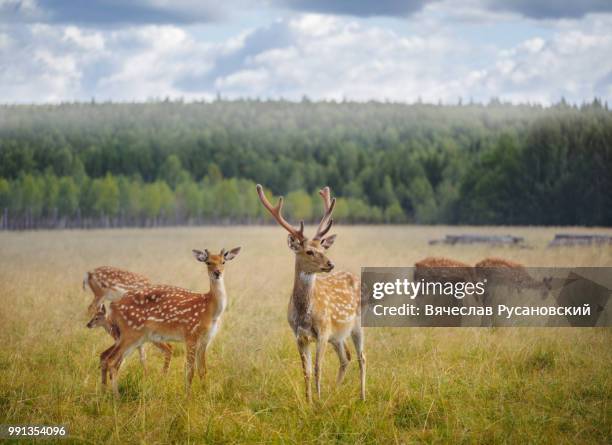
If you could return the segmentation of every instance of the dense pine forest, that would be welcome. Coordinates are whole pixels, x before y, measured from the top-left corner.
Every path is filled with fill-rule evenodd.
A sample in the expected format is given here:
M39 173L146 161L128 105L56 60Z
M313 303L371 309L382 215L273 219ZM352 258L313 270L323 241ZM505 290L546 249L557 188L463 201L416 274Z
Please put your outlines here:
M255 182L263 183L271 194L286 196L286 213L292 220L317 218L321 205L315 191L327 183L339 199L335 215L343 223L407 223L579 225L612 226L612 112L598 100L577 107L563 102L550 107L503 104L495 100L487 105L467 104L448 105L334 102L311 102L306 98L299 103L284 101L218 101L203 103L168 101L135 104L87 103L52 105L0 105L0 228L8 229L55 227L102 227L218 223L255 223L266 219L255 193Z

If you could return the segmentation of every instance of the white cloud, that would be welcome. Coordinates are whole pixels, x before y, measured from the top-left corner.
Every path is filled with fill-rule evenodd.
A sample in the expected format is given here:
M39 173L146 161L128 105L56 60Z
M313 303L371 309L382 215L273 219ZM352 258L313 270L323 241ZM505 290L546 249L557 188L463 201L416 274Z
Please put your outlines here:
M156 97L212 98L218 91L227 97L282 97L299 100L304 94L316 99L394 100L407 101L456 102L459 97L484 101L496 96L504 100L554 102L563 97L576 103L597 96L612 100L612 19L605 15L594 15L578 20L565 20L549 24L550 32L525 38L510 45L492 41L477 42L462 38L462 33L447 22L441 9L447 2L433 3L418 14L419 21L408 31L385 27L376 22L316 14L293 15L247 31L243 30L221 42L206 41L206 28L192 28L173 25L152 25L97 29L74 26L34 24L0 26L0 97L9 102L36 102L87 99L140 100ZM465 0L475 8L476 0Z
M485 84L484 95L496 96L513 101L538 101L546 103L557 102L562 96L573 102L580 102L598 96L608 100L612 99L612 60L609 56L612 52L612 34L603 35L592 29L559 30L549 39L537 38L529 39L513 48L499 52L495 66L485 70L481 79Z
M104 39L100 32L93 32L85 33L75 26L68 26L64 31L64 40L72 42L83 49L90 51L104 51Z

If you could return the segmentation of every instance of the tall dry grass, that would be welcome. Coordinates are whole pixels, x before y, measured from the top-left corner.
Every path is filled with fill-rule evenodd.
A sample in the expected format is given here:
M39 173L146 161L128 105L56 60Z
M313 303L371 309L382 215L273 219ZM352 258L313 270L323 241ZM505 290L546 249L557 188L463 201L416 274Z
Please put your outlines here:
M503 329L432 328L428 329L367 329L368 401L358 402L358 366L352 362L343 387L334 388L337 359L330 350L326 357L322 400L309 405L304 401L299 357L286 321L286 309L294 265L282 230L275 227L213 227L184 229L0 233L0 424L66 424L75 443L240 443L249 442L320 443L324 442L361 443L463 442L468 443L610 443L612 436L612 332L608 329L509 328ZM99 387L98 354L113 342L105 332L85 329L85 311L91 295L80 288L84 271L105 263L144 273L155 281L204 290L208 287L202 267L191 257L191 248L227 249L239 245L244 247L239 257L227 266L226 279L230 302L221 331L209 351L209 379L203 384L196 380L190 401L183 397L183 347L177 347L168 377L161 377L161 355L149 347L149 373L145 376L136 358L130 358L120 373L121 400L116 401ZM368 227L338 227L339 238L329 254L340 268L358 273L361 266L410 265L426 255L444 255L472 263L489 255L503 256L530 266L612 266L612 249L604 247L546 249L555 229L545 228ZM532 249L474 246L468 247L428 246L427 240L446 234L467 232L510 233L525 236Z

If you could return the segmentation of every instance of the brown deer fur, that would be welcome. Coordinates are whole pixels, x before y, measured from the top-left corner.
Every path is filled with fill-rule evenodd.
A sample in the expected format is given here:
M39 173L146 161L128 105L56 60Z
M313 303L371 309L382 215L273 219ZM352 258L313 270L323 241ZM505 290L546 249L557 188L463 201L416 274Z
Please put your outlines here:
M120 298L123 294L129 290L137 289L151 284L150 280L146 277L142 275L118 268L110 266L102 266L91 271L87 272L83 281L83 289L89 287L94 294L94 298L88 308L90 315L95 314L99 307L105 300L112 301Z
M428 257L415 263L415 280L423 279L426 281L432 281L439 280L449 282L476 282L476 275L471 265L458 261L444 257Z
M495 257L488 257L475 264L475 268L478 275L482 278L504 280L506 284L520 291L524 289L528 289L539 290L542 298L546 297L551 289L551 278L546 277L541 280L536 280L530 275L522 264L501 258Z

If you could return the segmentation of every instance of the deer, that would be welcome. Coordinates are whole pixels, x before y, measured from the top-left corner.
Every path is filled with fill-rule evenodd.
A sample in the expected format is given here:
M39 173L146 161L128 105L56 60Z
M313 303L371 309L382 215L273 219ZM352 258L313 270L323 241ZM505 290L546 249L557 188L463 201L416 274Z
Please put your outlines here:
M522 264L512 261L497 257L488 257L475 264L475 268L479 276L489 279L494 278L501 279L505 284L519 291L526 289L531 290L538 290L542 299L546 298L552 289L552 277L545 277L540 280L536 280L530 275Z
M103 302L116 300L129 290L151 285L150 279L142 275L122 269L110 266L102 266L90 271L86 272L83 282L83 290L89 287L94 294L94 298L87 309L90 315L95 314Z
M105 304L101 304L95 314L87 324L87 328L94 328L101 327L117 342L119 335L119 331L116 325L112 324L107 316ZM168 372L173 350L172 346L166 343L153 342L154 346L158 348L164 355L164 360L163 373L166 374ZM101 370L102 386L106 385L107 371L106 367L104 366L105 362L102 358L100 362ZM144 364L142 345L139 349L142 366L146 373L146 368Z
M186 346L185 377L185 393L189 396L194 373L194 367L197 366L199 377L204 381L206 373L206 351L219 329L224 311L227 305L227 296L223 275L226 261L234 260L242 248L237 247L228 251L222 249L219 254L213 254L206 250L202 251L194 249L193 254L197 261L205 263L209 279L209 291L205 293L194 292L174 286L156 285L129 291L121 298L110 303L108 318L119 330L119 337L116 343L101 354L102 369L108 369L114 394L118 398L118 371L123 360L137 347L146 342L184 342Z
M117 338L107 322L102 323L100 319L100 308L104 306L104 302L117 300L129 290L150 286L151 284L150 280L143 275L118 268L110 266L100 266L93 270L86 272L83 282L83 290L89 287L95 296L88 307L88 313L93 314L93 317L87 325L99 319L95 326L103 326L107 332L116 340ZM163 373L167 372L172 353L172 346L169 344L162 344L157 342L153 344L164 354L165 359ZM146 353L143 346L139 346L139 358L144 371L146 374Z
M321 372L327 343L331 343L334 348L340 362L336 380L337 385L342 384L349 362L349 357L346 342L349 334L354 344L360 369L360 398L365 401L366 367L366 359L364 349L364 334L361 326L360 279L350 272L340 272L330 273L336 265L327 257L326 251L334 244L336 235L326 236L333 224L332 214L336 201L332 196L328 186L318 192L323 199L324 213L313 237L309 240L304 233L304 221L299 222L299 229L290 224L282 215L283 197L279 198L277 205L273 206L266 197L262 187L259 183L256 188L260 201L278 224L288 232L288 247L295 254L294 281L288 307L288 322L294 334L301 360L307 402L312 402L311 376L312 366L310 343L314 342L316 346L314 373L317 396L321 399Z
M467 263L444 257L427 257L415 263L414 280L417 281L451 283L477 283L477 277L473 267ZM447 326L457 326L461 325L461 317L455 317L443 320ZM457 298L450 298L451 305L462 307L464 304L463 299ZM443 297L439 295L436 297L439 304L449 304L447 300L439 301ZM474 298L478 304L481 298L474 293Z
M430 280L441 280L451 282L476 282L476 276L471 265L445 257L427 257L415 263L415 281L421 279Z
M522 264L501 258L495 257L488 257L475 264L474 268L478 277L482 280L486 280L491 284L501 284L509 288L520 292L527 289L539 290L541 299L545 299L552 288L552 277L546 277L539 281L530 276ZM492 298L491 291L486 291L482 302L483 306L490 306ZM493 326L493 315L483 318L481 327L489 327Z

